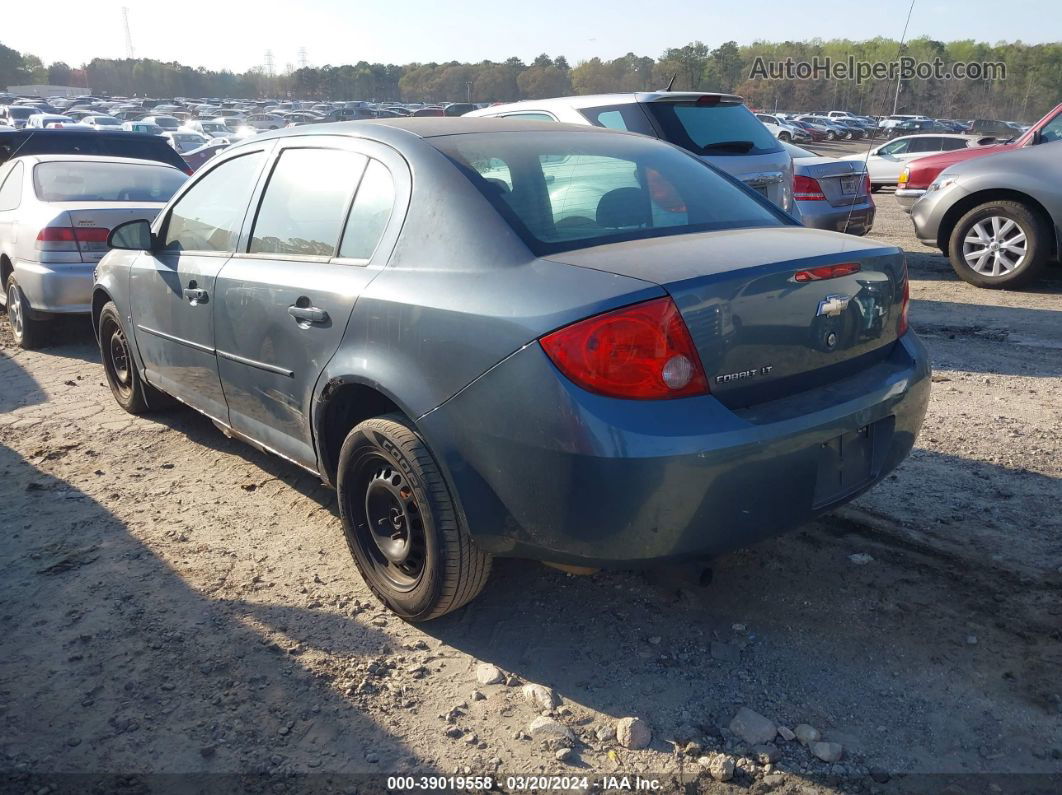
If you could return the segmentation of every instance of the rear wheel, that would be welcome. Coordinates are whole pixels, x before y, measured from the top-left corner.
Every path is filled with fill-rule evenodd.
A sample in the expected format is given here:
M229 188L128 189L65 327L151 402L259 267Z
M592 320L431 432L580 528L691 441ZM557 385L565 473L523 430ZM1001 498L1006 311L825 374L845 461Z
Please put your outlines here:
M779 133L778 138L782 141L787 142L791 141L792 137L790 133L784 131Z
M830 141L834 141L838 135L833 131L831 130L826 132L826 140Z
M398 615L412 622L433 619L470 602L485 586L491 567L491 556L477 548L458 520L457 512L445 482L429 450L405 419L397 415L389 415L361 422L347 436L340 452L337 479L340 512L347 543L360 573L373 592Z
M130 414L142 414L157 409L168 407L173 404L172 398L143 381L137 369L131 347L119 320L119 314L114 302L108 302L101 311L98 330L99 345L106 378L113 395L120 406Z
M32 317L32 310L13 273L8 276L5 288L6 311L14 340L19 347L29 350L41 347L45 342L47 326L47 321L41 321Z
M949 259L957 275L963 280L980 287L993 288L1012 288L1024 286L1038 277L1050 254L1052 238L1050 230L1044 219L1021 203L1012 201L993 201L972 209L959 220L952 231L948 244Z

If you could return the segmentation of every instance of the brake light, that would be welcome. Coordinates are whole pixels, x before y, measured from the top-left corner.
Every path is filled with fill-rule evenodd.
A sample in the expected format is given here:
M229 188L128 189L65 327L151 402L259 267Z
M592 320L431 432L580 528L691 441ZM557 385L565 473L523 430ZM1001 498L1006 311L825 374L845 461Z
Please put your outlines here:
M83 252L88 251L107 251L107 242L110 230L102 227L79 227L74 229L74 236L80 248Z
M700 106L714 106L719 104L721 98L717 95L703 95L696 100L695 105Z
M849 275L860 272L862 266L858 263L842 263L844 264L831 265L801 270L794 274L793 280L801 283L836 278Z
M74 233L74 229L70 227L44 227L37 234L35 248L40 251L63 252L77 252L78 248Z
M794 175L793 194L794 199L804 201L810 201L825 200L826 198L818 181L812 178L802 175Z
M908 317L910 298L910 284L906 261L904 261L903 276L904 282L900 315L897 330L898 336L901 336L907 332L909 328L909 321Z
M708 383L691 337L678 309L670 297L663 297L585 319L542 337L540 343L551 360L566 377L588 391L611 397L643 400L676 398L707 394Z

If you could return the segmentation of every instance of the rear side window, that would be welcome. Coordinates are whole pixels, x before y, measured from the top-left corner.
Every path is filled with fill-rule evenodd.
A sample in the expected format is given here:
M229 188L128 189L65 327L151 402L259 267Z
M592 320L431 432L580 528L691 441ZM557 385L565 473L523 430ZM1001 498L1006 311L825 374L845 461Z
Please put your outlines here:
M263 196L255 223L249 251L253 253L334 257L351 196L365 167L367 158L357 153L334 149L293 148L282 151Z
M967 143L964 139L948 138L943 140L943 151L952 151L967 148Z
M80 201L135 202L167 202L187 178L183 173L170 167L129 163L108 163L81 161L58 161L38 164L33 170L34 189L38 198L45 202Z
M163 247L168 251L232 252L235 248L247 205L265 156L260 151L234 158L219 165L196 182L178 201L169 215Z
M629 131L652 136L657 136L651 123L637 103L627 103L619 105L584 108L579 111L591 124L609 129Z
M18 161L12 168L0 188L0 211L8 211L17 209L20 204L22 189L22 184L23 164Z
M699 155L743 155L772 153L781 151L778 142L760 121L743 104L722 102L711 104L700 104L696 101L684 102L658 102L644 103L647 109L664 130L665 139Z
M938 137L913 138L907 151L909 153L925 153L940 152L942 145L942 139Z
M377 160L370 160L357 191L344 232L339 254L341 257L367 260L371 258L385 230L393 208L395 196L394 182L389 170Z

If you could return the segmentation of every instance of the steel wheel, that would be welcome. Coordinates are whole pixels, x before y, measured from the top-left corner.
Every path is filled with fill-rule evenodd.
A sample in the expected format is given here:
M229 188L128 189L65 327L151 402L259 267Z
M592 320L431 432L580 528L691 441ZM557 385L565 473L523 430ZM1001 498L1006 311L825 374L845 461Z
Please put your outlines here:
M364 506L360 516L353 517L356 530L377 574L384 579L396 590L405 592L414 589L424 572L425 562L425 529L420 507L413 490L403 473L381 454L373 453L361 459L357 477L364 490Z
M1011 219L994 215L977 222L969 230L963 240L962 256L971 269L980 274L994 277L1007 274L1019 268L1024 262L1028 252L1027 234L1018 223Z
M128 345L120 327L114 324L111 328L110 338L107 342L107 357L110 373L113 377L113 382L118 392L126 399L132 394L134 388L132 372L132 363L130 358Z
M7 314L16 340L22 339L24 331L24 323L23 310L18 286L11 280L7 290L6 304Z

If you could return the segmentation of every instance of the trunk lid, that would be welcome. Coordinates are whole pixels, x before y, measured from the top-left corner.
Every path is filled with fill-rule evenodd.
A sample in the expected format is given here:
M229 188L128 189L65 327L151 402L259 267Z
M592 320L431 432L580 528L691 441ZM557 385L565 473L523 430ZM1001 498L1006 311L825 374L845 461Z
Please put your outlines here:
M58 211L65 211L76 234L84 230L96 230L95 235L78 235L82 262L96 262L108 251L105 241L97 239L105 236L98 230L109 230L126 221L141 219L152 222L165 203L141 202L131 203L127 206L109 202L50 202L49 207Z
M836 207L847 206L864 201L867 196L864 177L865 169L862 161L842 160L825 157L807 157L794 159L795 174L815 179L819 184L830 205Z
M739 408L801 392L849 375L885 358L897 336L905 277L903 253L897 248L826 231L789 227L774 229L733 230L639 240L556 254L550 259L657 283L672 295L694 340L713 395L730 408ZM858 264L858 271L835 278L800 282L795 277L799 271L839 264Z

